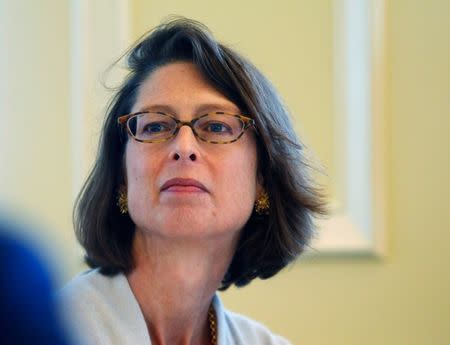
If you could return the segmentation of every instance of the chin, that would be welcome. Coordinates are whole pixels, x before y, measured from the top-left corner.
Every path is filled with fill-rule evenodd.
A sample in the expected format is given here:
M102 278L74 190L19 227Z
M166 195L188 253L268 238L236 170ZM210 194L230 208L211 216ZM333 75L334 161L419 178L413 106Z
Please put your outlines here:
M214 219L207 219L203 218L199 219L198 214L194 220L190 216L178 215L158 226L158 230L159 236L176 239L194 239L197 241L204 239L211 239L228 235L232 235L236 233L238 229L235 227L229 227L221 223Z
M183 208L178 207L170 209L166 212L162 212L157 216L158 220L157 224L153 224L152 228L157 228L157 231L162 235L173 237L171 236L192 237L207 236L213 233L216 227L214 218L203 211L202 213L198 208L182 207Z

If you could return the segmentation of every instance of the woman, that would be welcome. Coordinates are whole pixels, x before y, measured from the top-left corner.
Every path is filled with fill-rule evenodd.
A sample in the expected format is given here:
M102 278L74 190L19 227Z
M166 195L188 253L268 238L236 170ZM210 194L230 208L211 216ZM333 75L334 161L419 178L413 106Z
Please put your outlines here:
M128 53L126 62L131 72L111 102L101 136L99 151L94 167L77 200L74 221L78 239L86 251L86 261L94 269L74 279L64 290L63 302L87 342L94 344L220 344L288 344L285 340L254 321L225 310L216 294L217 289L225 290L231 285L244 286L257 276L264 279L273 276L301 253L311 238L313 217L324 212L323 198L311 180L302 148L295 135L284 107L272 86L254 66L231 49L217 42L203 25L181 17L161 25L142 38Z

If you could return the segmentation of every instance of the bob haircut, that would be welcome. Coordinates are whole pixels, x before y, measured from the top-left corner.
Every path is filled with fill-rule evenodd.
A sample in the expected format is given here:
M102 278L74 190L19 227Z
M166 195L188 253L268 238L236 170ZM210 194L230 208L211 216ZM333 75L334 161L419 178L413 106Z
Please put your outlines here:
M124 183L124 154L128 136L125 130L117 124L117 117L131 112L140 86L151 73L160 67L175 62L192 62L208 82L226 97L238 106L242 113L249 114L255 120L258 163L258 176L263 177L263 183L270 200L270 210L268 215L258 215L254 211L241 232L234 256L222 282L221 290L226 290L231 285L244 286L257 277L265 279L273 276L302 253L314 234L313 218L327 213L324 194L311 178L312 167L308 163L303 145L299 141L290 122L288 113L276 91L268 80L247 60L228 47L216 41L206 27L198 22L184 18L175 18L158 26L139 39L137 43L125 53L128 75L110 102L100 137L99 148L94 165L76 201L73 218L77 239L86 251L85 259L90 268L99 267L104 275L114 275L120 272L128 273L133 267L131 248L135 227L128 214L121 214L117 205L118 190Z

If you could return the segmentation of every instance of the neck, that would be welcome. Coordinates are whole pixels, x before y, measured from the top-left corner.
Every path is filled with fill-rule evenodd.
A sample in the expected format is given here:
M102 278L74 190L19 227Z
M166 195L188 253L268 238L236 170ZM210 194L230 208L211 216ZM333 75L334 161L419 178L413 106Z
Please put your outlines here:
M147 324L152 343L160 345L164 344L197 345L210 344L210 333L208 317L208 312L212 299L224 276L232 258L237 238L217 238L205 240L193 239L168 239L146 234L142 231L137 230L133 242L133 255L135 267L127 276L131 288L140 306Z

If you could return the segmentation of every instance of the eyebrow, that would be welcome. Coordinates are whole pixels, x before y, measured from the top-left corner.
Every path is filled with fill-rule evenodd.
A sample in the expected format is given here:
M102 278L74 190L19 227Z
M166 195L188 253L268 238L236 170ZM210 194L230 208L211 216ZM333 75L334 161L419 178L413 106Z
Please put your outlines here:
M202 104L195 108L195 115L199 116L208 113L212 112L221 111L234 114L242 114L238 107L232 104L208 103L204 103L206 104ZM154 104L138 108L137 112L147 112L145 111L154 112L162 112L167 113L171 115L178 115L174 108L170 105L166 104Z

